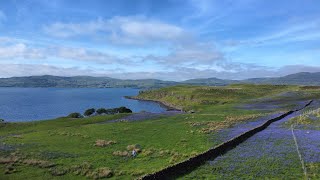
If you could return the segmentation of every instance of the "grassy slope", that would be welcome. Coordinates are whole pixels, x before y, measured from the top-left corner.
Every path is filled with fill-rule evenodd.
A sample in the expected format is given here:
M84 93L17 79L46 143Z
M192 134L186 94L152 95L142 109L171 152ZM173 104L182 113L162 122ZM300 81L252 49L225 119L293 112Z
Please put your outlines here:
M298 86L288 86L280 85L276 86L268 85L232 85L224 87L220 87L194 86L180 86L168 87L157 90L151 90L140 93L137 97L142 99L151 100L156 100L167 103L185 110L189 110L194 109L198 111L205 112L211 112L211 108L215 108L217 105L238 103L247 101L255 98L268 97L272 96L281 92L298 90Z
M84 176L74 174L71 166L83 164L87 162L92 165L91 171L97 168L108 167L114 171L114 178L128 179L161 169L171 164L176 163L205 150L221 142L209 140L216 133L217 127L223 128L239 121L247 120L260 115L255 111L235 109L234 105L256 98L270 96L283 92L299 90L298 86L264 86L242 85L232 85L225 88L192 86L182 86L170 87L143 93L139 95L140 98L164 101L173 105L182 107L186 109L195 109L197 113L180 115L173 117L165 117L150 121L143 121L130 123L126 122L101 124L95 123L121 117L123 115L94 117L77 120L65 118L55 120L27 123L14 123L0 126L0 136L4 137L2 141L17 148L16 150L11 152L0 150L0 160L6 157L14 157L22 159L30 159L45 160L57 164L56 168L68 171L62 178L67 179L75 179L84 178ZM34 177L50 179L55 177L50 174L50 168L40 168L35 165L27 165L19 163L14 163L17 172L9 174L0 173L0 179L21 179ZM135 158L115 156L112 152L119 151L125 151L129 144L141 144L143 151ZM118 143L105 147L92 146L97 139L112 140ZM8 168L8 164L0 164L0 168L3 173ZM193 126L189 124L200 122L200 126ZM20 136L11 136L16 133Z

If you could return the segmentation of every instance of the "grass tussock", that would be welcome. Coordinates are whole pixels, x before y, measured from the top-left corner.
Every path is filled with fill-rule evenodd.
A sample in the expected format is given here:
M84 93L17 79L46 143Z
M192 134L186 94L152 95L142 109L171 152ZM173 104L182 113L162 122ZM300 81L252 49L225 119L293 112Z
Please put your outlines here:
M73 174L78 175L85 176L87 175L92 171L93 167L90 163L86 162L83 163L79 165L75 165L71 166L70 170Z
M6 165L5 169L4 174L12 174L16 172L17 172L17 171L14 164L9 164L7 165Z
M22 163L30 166L35 166L41 168L48 168L56 166L56 164L54 163L49 162L49 161L34 159L26 159L22 161Z
M51 171L49 171L52 176L61 176L65 175L68 171L66 168L60 167L54 167L49 170Z
M113 172L112 170L106 167L102 167L104 168L99 168L95 170L86 176L93 179L97 179L108 178L112 177L114 173Z
M133 151L134 150L139 153L142 151L141 145L137 144L131 144L133 145L128 145L127 148L128 151Z
M50 136L59 135L61 136L74 137L89 138L89 136L81 134L82 133L75 133L63 131L48 131L49 135Z
M128 151L116 151L112 153L114 154L112 155L117 156L126 157L130 155Z
M110 141L104 140L99 139L97 140L96 141L94 145L95 146L100 147L104 147L118 143L116 141L108 140Z
M113 176L114 174L114 173L111 169L107 167L103 167L95 169L93 167L90 163L86 162L83 163L79 165L74 165L69 168L69 172L73 173L75 175L84 176L88 178L93 179L109 178Z
M0 164L11 164L15 163L19 161L19 158L15 156L11 156L7 157L0 157Z
M20 155L16 153L11 153L10 156L6 157L0 157L0 164L4 164L5 165L4 174L12 174L16 172L17 172L16 167L16 166L20 166L24 165L31 166L39 168L52 168L56 166L56 164L48 161L35 159L24 159L26 158L22 156L18 156ZM51 173L51 170L50 171Z

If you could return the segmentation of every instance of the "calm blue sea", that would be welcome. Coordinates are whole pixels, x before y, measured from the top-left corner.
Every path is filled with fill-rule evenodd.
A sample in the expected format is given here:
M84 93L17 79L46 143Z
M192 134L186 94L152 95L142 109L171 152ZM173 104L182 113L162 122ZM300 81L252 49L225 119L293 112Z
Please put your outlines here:
M122 88L108 88L104 89L88 88L0 88L0 118L10 122L17 121L26 121L50 119L68 115L70 113L75 112L79 112L83 113L87 108L110 108L122 106L126 106L135 112L143 111L154 112L162 112L166 110L158 104L153 102L139 101L126 99L122 96L130 96L137 95L140 89Z

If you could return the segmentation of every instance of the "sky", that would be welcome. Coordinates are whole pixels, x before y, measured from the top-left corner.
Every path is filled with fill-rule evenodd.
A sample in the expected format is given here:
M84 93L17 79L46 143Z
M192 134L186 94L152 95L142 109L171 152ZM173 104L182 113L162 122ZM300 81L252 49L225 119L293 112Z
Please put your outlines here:
M188 79L200 78L243 79L249 78L282 76L299 72L320 72L320 0L314 0L203 0L64 0L0 0L0 77L43 75L72 76L104 76L125 79L156 79L182 81Z

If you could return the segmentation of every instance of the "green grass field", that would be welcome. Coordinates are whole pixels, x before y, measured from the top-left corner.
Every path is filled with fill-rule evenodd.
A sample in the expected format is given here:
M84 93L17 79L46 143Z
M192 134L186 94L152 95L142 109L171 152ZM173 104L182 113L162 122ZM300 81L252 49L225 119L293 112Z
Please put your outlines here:
M142 99L157 100L188 111L193 110L192 114L187 113L170 117L162 117L157 119L133 122L99 123L106 121L123 117L128 114L98 116L79 119L62 118L44 121L20 123L0 123L0 179L80 179L93 178L132 179L161 169L167 166L177 163L206 150L211 147L222 142L211 140L220 129L226 128L238 123L254 119L276 111L282 111L292 106L295 101L288 101L293 99L298 100L306 100L320 96L317 89L311 89L294 86L248 85L233 85L224 87L184 86L177 86L142 92L138 97ZM237 108L240 104L258 101L263 98L285 104L281 109L263 111ZM136 158L130 156L130 145L139 145L140 150ZM291 97L277 95L287 92L293 92L300 95Z

